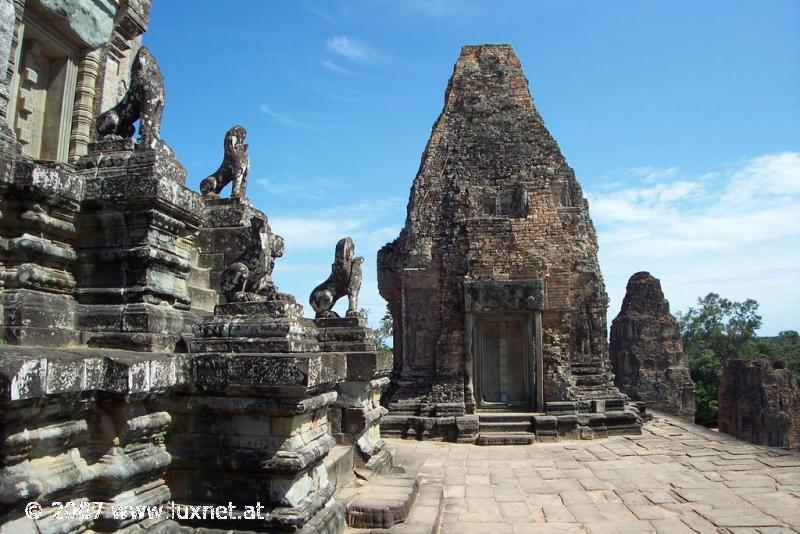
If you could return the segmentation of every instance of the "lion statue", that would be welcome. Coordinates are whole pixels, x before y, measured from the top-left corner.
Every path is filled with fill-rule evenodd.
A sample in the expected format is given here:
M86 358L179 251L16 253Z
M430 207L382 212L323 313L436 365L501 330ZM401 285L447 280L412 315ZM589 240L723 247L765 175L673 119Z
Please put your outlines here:
M227 131L224 140L224 155L223 160L216 172L201 181L200 188L203 197L217 198L227 184L232 183L231 198L246 199L247 180L249 172L249 165L248 146L245 142L247 133L244 127L237 125Z
M160 127L165 98L163 77L156 60L150 51L145 47L141 47L135 56L131 67L130 86L120 101L112 108L99 115L96 121L96 130L99 138L114 136L125 138L132 138L135 131L134 122L140 120L139 133L140 138L152 141L160 140Z
M346 317L358 317L358 294L361 286L363 257L354 257L355 248L351 237L345 237L336 244L335 257L331 274L325 281L316 287L310 295L309 302L316 313L316 318L332 318L340 316L332 310L335 303L344 296L348 296L348 309L346 313Z
M281 257L284 253L284 241L282 237L271 233L267 222L259 217L252 217L249 240L242 254L232 263L225 268L220 277L220 288L227 302L259 301L280 298L271 276L274 268L276 258Z

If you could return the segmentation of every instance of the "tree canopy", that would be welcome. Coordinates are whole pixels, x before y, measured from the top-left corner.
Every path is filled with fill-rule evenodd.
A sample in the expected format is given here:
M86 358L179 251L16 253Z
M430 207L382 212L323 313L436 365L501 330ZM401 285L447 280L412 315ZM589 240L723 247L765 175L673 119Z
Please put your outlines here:
M697 306L690 308L684 313L676 313L692 378L695 382L696 400L696 422L712 427L717 424L718 406L718 390L722 370L729 359L749 359L764 358L772 360L786 360L796 375L800 376L800 335L795 331L785 331L774 337L758 337L756 334L762 323L762 318L758 313L759 303L752 299L736 302L722 297L715 293L711 293L698 299Z

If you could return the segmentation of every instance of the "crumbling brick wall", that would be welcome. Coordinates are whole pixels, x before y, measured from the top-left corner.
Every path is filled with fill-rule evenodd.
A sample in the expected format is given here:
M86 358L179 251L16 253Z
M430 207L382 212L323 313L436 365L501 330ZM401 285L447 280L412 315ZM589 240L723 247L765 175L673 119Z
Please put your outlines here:
M731 360L726 363L721 379L719 390L719 430L739 438L757 444L773 446L800 447L800 393L796 378L784 361L770 361L761 359L749 361L743 360Z

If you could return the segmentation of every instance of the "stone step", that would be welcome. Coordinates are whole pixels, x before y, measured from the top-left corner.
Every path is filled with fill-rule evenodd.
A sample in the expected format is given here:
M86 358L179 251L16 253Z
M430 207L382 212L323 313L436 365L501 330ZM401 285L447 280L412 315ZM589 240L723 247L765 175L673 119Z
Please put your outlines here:
M489 433L481 432L476 442L477 445L487 446L508 445L525 445L535 443L535 435L532 433L519 433L493 432Z
M583 375L575 376L575 382L577 386L596 386L607 383L607 377L603 373L598 375Z
M192 286L188 286L189 294L192 304L192 309L201 310L213 315L214 308L217 303L218 295L215 291Z
M354 461L354 451L352 445L336 445L325 458L324 463L328 473L329 481L338 488L342 488L351 484L355 481L355 474L353 469Z
M347 523L350 527L362 529L388 529L404 521L408 518L420 489L419 482L416 476L403 474L389 474L387 475L376 475L371 478L369 484L363 487L357 497L351 501L347 507L346 518Z
M210 270L206 268L202 268L192 267L190 271L189 276L187 281L187 285L196 287L201 288L209 288L209 282Z
M480 433L508 433L517 434L529 432L532 425L530 419L526 421L497 421L485 422L481 419L479 422L479 429Z
M593 365L573 365L571 371L574 376L593 375L602 374L606 371L601 366Z
M534 414L525 412L478 412L480 423L507 422L525 422L530 423Z
M381 528L365 529L349 527L345 527L344 534L438 534L444 506L444 498L443 487L441 483L429 479L421 482L419 493L410 514L405 522L397 524L387 529Z

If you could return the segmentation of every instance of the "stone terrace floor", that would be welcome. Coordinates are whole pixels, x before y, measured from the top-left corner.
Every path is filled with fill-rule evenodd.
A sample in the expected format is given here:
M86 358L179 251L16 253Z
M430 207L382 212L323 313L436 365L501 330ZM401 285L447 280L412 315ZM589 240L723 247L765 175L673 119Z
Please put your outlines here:
M421 476L422 488L443 485L445 499L440 534L451 534L523 532L527 533L578 532L619 534L633 532L684 533L701 532L766 533L800 532L800 453L783 449L755 446L660 413L644 426L642 436L620 436L590 441L569 441L521 446L489 447L448 443L386 440L396 452L395 464Z

